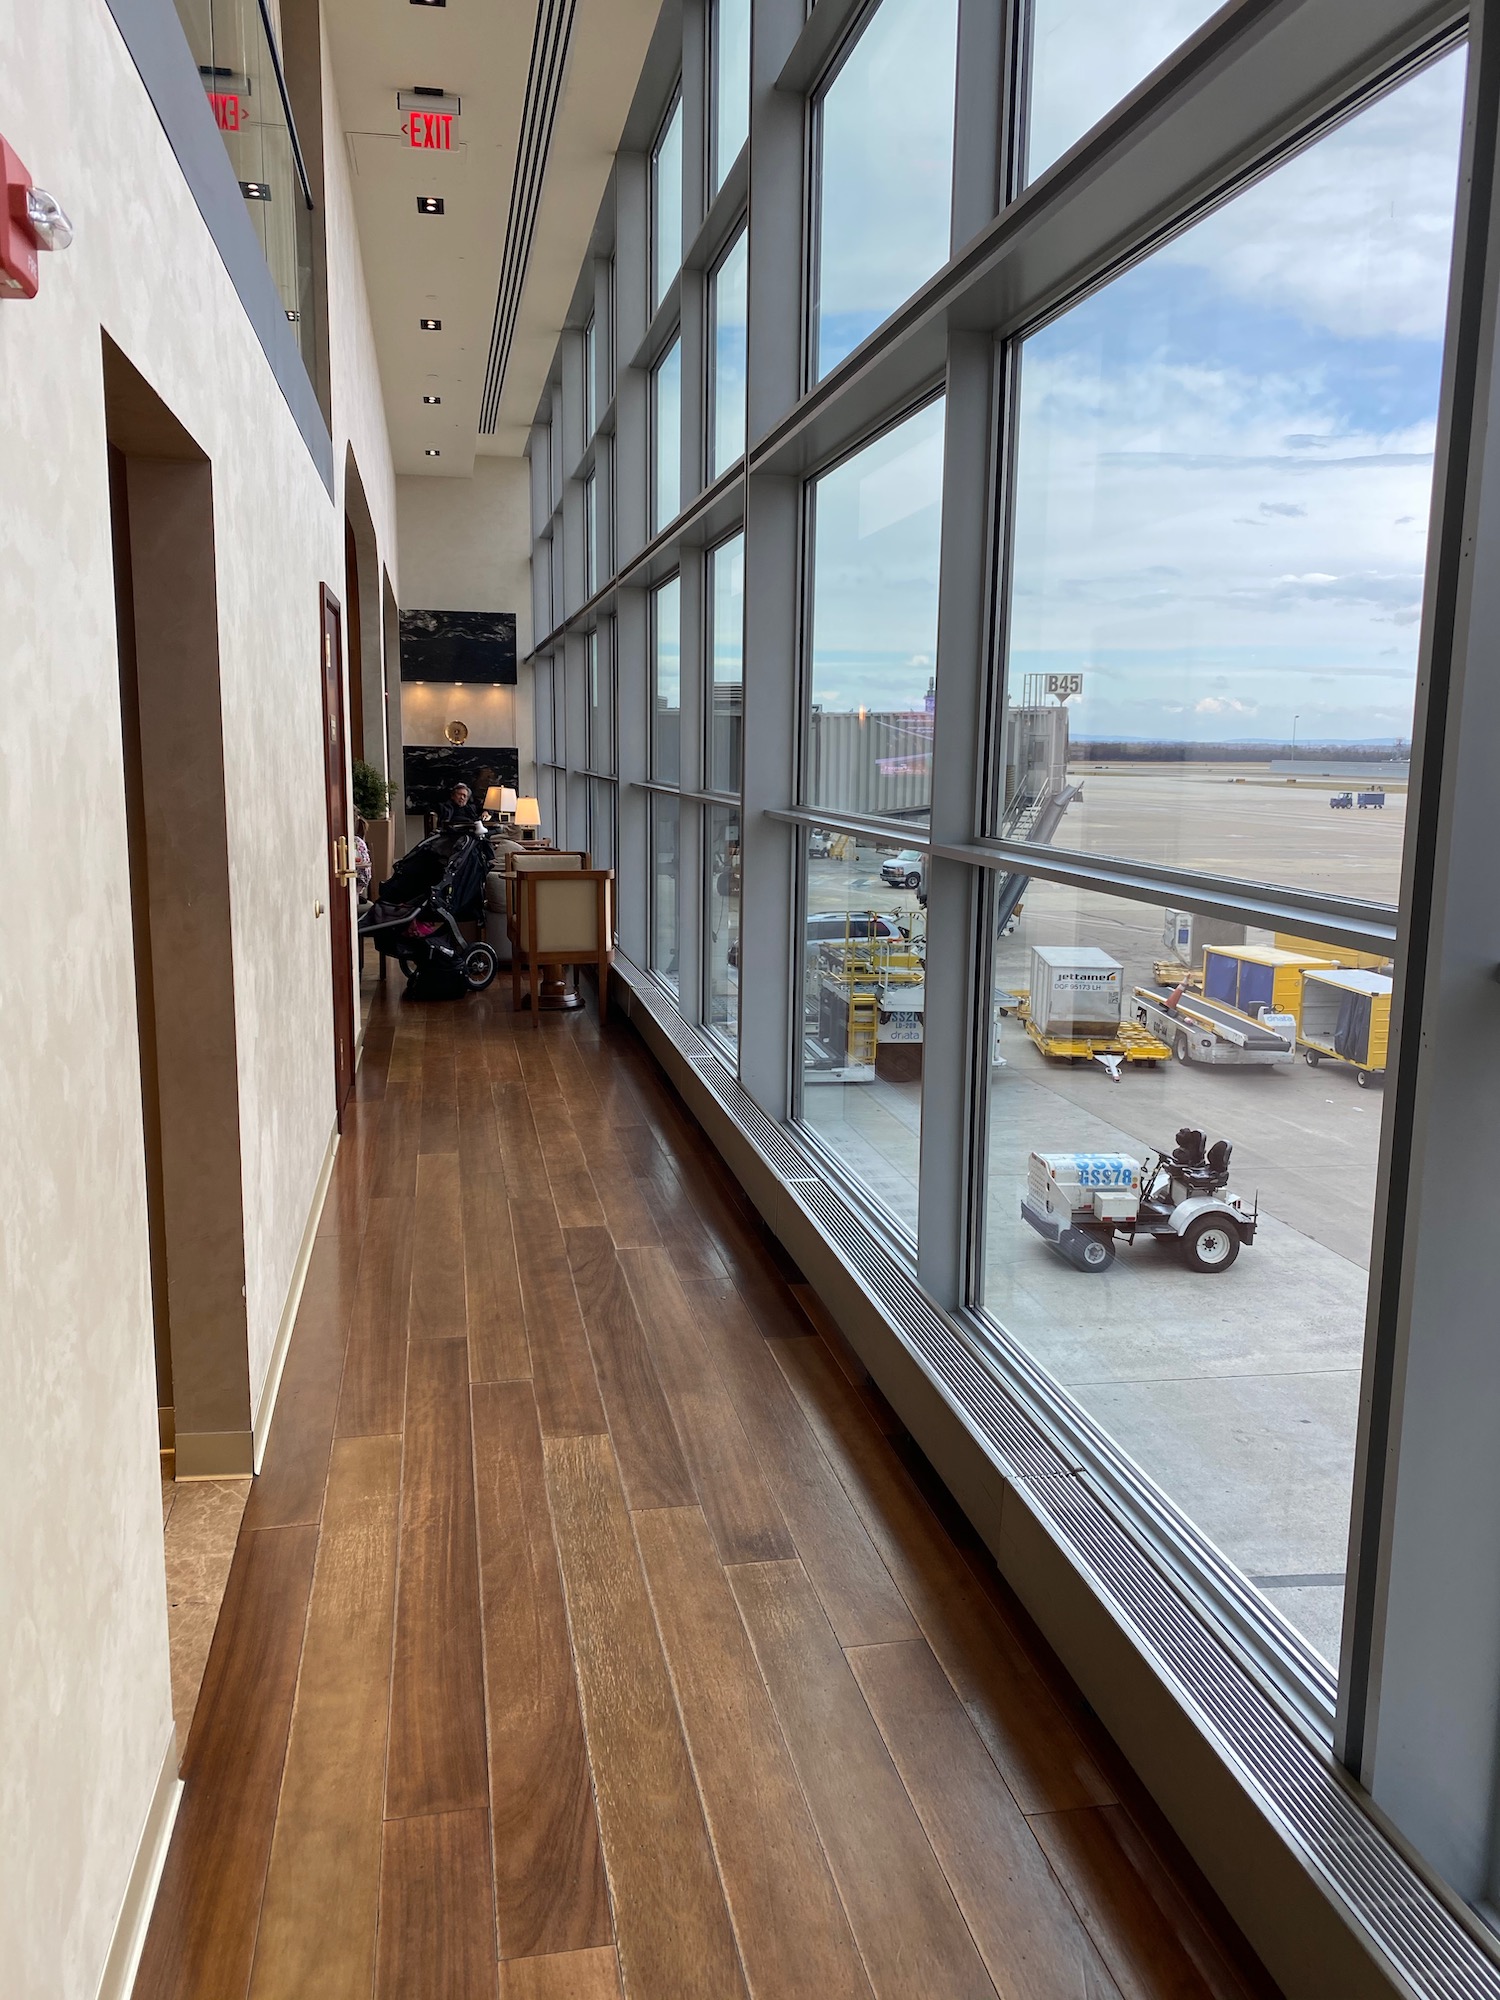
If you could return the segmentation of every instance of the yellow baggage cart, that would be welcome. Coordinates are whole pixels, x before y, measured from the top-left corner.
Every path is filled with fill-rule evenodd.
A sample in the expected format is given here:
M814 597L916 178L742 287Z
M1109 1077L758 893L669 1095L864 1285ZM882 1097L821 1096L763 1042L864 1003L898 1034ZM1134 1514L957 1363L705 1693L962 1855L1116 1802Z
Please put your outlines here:
M1388 975L1364 969L1330 969L1305 972L1299 1018L1299 1044L1310 1067L1328 1061L1354 1069L1356 1083L1364 1089L1383 1078L1387 1059L1393 979Z

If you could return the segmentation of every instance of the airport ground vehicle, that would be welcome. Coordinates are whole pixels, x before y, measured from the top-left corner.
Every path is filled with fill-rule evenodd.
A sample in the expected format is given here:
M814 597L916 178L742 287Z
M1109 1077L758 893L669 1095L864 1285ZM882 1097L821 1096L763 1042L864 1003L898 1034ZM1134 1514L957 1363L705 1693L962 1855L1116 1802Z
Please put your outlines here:
M897 931L893 937L880 934L848 936L810 946L807 964L805 1080L809 1082L919 1082L924 1058L925 968L922 943Z
M1385 794L1383 790L1373 790L1358 793L1357 798L1357 805L1359 809L1383 809L1385 804Z
M1329 803L1331 809L1352 809L1354 805L1353 793L1345 792L1340 794L1334 794L1330 796Z
M1356 1083L1363 1089L1383 1079L1387 1058L1393 977L1375 971L1333 969L1306 973L1303 980L1299 1038L1307 1063L1314 1068L1325 1060L1353 1069Z
M922 884L924 857L918 850L903 850L886 860L881 867L881 877L890 886L917 890Z
M1336 968L1340 958L1333 948L1315 947L1307 951L1248 945L1244 946L1210 946L1204 951L1202 993L1205 1000L1217 1002L1240 1018L1258 1023L1266 1012L1298 1019L1304 972Z
M1049 1058L1071 1061L1098 1061L1116 1081L1123 1063L1159 1064L1171 1058L1171 1047L1130 1018L1122 1018L1122 966L1096 946L1032 946L1030 988L1008 994L999 1009L1002 1018L1013 1015L1022 1021L1031 1040Z
M1291 1064L1295 1059L1297 1028L1295 1015L1263 1009L1258 1019L1251 1019L1223 1003L1188 991L1185 980L1174 986L1135 986L1130 1009L1136 1023L1170 1047L1178 1062L1242 1067Z
M1189 1267L1206 1275L1224 1271L1235 1262L1242 1244L1254 1243L1259 1209L1248 1209L1227 1188L1232 1147L1222 1139L1209 1146L1201 1130L1181 1128L1172 1149L1140 1161L1126 1153L1031 1153L1021 1211L1028 1224L1079 1271L1103 1272L1113 1262L1117 1235L1132 1243L1141 1234L1179 1244Z

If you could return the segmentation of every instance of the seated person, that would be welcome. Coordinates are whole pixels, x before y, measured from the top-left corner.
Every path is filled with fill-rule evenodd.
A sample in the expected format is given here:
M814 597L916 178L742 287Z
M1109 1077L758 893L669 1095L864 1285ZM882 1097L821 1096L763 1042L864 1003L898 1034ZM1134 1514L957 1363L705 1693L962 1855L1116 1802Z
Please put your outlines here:
M447 798L438 809L438 825L440 830L452 827L470 825L481 818L479 808L474 804L472 794L466 782L460 780L454 783Z

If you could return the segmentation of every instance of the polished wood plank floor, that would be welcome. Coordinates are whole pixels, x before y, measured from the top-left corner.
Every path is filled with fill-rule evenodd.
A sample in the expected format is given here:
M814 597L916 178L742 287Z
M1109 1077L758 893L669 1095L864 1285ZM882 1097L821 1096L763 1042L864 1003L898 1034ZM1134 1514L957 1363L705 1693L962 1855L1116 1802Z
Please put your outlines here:
M187 1788L135 1991L153 2000L1087 2000L1249 2000L1275 1991L1133 1781L928 1468L629 1029L577 1015L516 1024L503 989L456 1007L402 1006L392 989L377 1000L260 1478L251 1493L182 1766Z

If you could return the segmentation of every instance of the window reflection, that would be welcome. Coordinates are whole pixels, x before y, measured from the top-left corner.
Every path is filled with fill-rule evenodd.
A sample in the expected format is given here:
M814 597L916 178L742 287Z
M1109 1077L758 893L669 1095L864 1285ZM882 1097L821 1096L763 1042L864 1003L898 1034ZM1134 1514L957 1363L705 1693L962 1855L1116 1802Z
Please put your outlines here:
M707 815L705 942L706 991L705 1024L715 1036L732 1047L737 1044L740 881L740 833L738 808L709 807Z
M1025 181L1033 181L1124 98L1216 10L1204 0L1144 0L1125 8L1113 0L1033 0L1028 10L1030 35L1027 140Z
M710 389L711 425L710 478L716 477L744 454L746 421L746 351L748 255L747 234L743 229L710 278Z
M807 834L804 867L802 1120L835 1155L853 1180L914 1237L916 1231L926 953L925 864L921 853L896 844L878 845L817 827Z
M1062 844L1378 900L1395 900L1399 877L1465 62L1460 51L1405 84L1025 342L1021 362L1009 659L1011 717L1065 700L1063 765L1078 791L1055 835ZM1007 831L1027 800L997 800Z
M652 308L659 304L680 269L682 255L683 184L682 179L682 106L680 96L674 103L657 143L652 162Z
M595 320L592 315L584 327L582 363L583 384L584 442L586 447L593 435L596 424L596 370L597 364L595 330Z
M652 523L654 533L669 524L680 511L681 475L681 342L675 338L651 376L654 431L652 498Z
M827 373L947 260L949 256L957 36L957 0L883 0L818 105L819 195L815 344L817 377Z
M676 796L656 793L651 796L652 922L651 968L676 991L678 981L679 919L678 889L680 804Z
M930 802L943 450L943 404L931 403L816 480L813 491L811 722L808 744L807 803L832 810L885 814L922 813Z
M710 193L716 192L747 139L749 127L751 0L714 0L711 29L713 64Z
M588 635L587 667L588 677L588 768L605 774L614 772L614 685L613 620L608 620Z
M744 541L742 532L711 551L708 562L711 644L709 787L718 791L738 791L740 783L743 722Z
M656 589L652 598L652 671L651 766L653 778L662 783L678 783L680 772L680 580L676 575Z
M616 863L615 812L617 791L613 783L591 779L589 789L589 845L593 867L603 868L614 867Z

